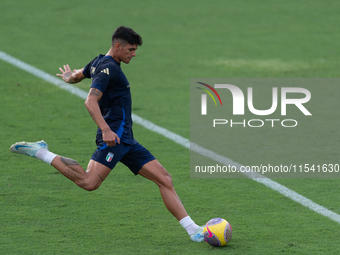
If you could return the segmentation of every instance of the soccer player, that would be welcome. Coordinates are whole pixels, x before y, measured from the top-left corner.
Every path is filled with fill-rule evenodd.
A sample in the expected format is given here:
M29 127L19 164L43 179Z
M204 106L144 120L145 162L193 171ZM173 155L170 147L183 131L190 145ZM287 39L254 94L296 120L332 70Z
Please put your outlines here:
M85 106L98 127L96 139L97 148L89 162L86 171L74 160L49 152L46 141L32 142L19 142L12 145L10 151L16 153L27 155L41 160L51 165L81 188L90 191L97 189L119 161L125 165L136 175L138 174L154 182L158 185L164 203L166 207L186 230L192 241L200 242L204 240L203 233L203 227L198 226L188 215L175 190L170 175L154 156L134 139L132 130L130 85L121 68L121 62L128 64L136 54L137 47L142 45L142 37L130 28L122 26L116 29L112 37L112 44L106 55L101 54L90 62L84 68L72 71L68 64L58 69L62 72L58 76L68 83L77 83L86 78L92 78L92 84L85 102Z

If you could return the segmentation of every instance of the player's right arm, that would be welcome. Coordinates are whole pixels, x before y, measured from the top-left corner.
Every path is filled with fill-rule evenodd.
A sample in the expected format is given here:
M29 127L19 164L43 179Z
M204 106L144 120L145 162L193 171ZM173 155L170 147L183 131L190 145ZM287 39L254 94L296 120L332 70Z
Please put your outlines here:
M64 69L60 67L59 69L61 72L61 74L55 74L60 77L67 83L73 84L81 81L85 78L86 78L83 73L84 69L85 68L79 69L74 69L72 72L68 64L63 66L64 68Z
M117 134L113 132L104 119L101 113L98 102L101 98L103 94L100 90L95 88L91 88L88 94L86 101L85 100L85 105L89 112L92 118L100 129L102 130L102 134L103 140L107 145L111 147L116 145L116 143L120 144L120 139Z

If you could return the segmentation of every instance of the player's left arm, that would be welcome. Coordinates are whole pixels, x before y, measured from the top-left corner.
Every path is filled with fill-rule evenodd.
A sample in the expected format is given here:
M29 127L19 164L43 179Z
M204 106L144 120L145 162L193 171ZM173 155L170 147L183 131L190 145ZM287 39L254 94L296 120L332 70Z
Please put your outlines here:
M85 68L79 69L75 69L72 71L68 64L63 66L64 68L64 69L60 67L59 69L61 72L61 74L55 74L60 77L67 83L73 84L81 81L85 78L86 78L83 73L84 69Z

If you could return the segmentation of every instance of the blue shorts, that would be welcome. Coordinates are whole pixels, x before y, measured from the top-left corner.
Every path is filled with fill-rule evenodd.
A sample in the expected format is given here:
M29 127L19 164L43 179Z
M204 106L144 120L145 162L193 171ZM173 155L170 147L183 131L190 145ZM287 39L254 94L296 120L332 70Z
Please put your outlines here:
M142 166L147 163L155 159L155 158L146 148L141 145L136 141L135 144L127 144L122 142L112 147L108 147L105 143L99 144L91 159L104 165L112 169L114 168L116 164L120 161L125 165L136 175L137 175Z

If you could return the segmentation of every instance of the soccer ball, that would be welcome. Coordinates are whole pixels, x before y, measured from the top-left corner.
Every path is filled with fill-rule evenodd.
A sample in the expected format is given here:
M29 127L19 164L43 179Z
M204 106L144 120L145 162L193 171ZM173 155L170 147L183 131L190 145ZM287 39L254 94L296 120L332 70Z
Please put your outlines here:
M205 227L204 228L203 232L206 243L207 241L210 245L218 247L226 245L230 240L232 236L232 228L230 224L224 219L220 218L213 218L207 222Z

